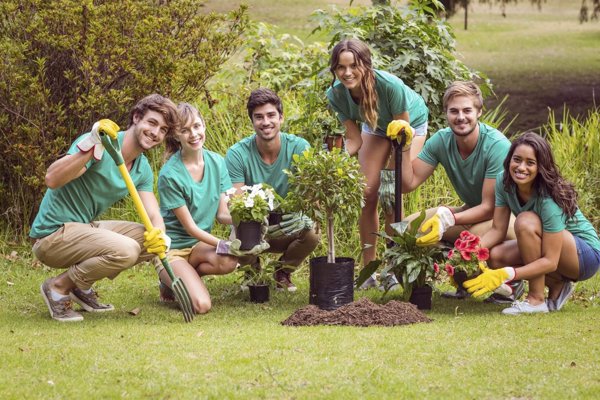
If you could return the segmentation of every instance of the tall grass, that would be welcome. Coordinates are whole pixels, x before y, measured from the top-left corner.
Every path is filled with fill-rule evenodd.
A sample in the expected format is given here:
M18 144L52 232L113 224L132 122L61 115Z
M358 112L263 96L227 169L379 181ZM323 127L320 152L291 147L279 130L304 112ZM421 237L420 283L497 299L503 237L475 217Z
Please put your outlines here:
M578 203L582 212L593 224L598 231L600 227L600 177L600 107L588 112L587 118L582 121L569 115L566 109L562 119L558 124L553 113L549 114L549 123L543 127L542 132L547 138L552 148L555 160L563 176L574 184L579 196Z

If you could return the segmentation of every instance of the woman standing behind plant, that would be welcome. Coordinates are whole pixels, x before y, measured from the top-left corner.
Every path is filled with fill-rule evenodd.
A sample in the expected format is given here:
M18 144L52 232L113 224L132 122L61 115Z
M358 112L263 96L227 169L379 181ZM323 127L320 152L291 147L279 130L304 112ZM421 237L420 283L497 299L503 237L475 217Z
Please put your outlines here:
M492 291L502 284L517 279L527 279L529 283L529 292L525 301L517 301L509 308L503 310L504 314L536 313L560 310L574 290L573 282L590 279L600 268L600 240L592 225L583 215L577 205L577 195L572 184L564 180L557 169L548 142L534 132L528 132L514 141L504 162L504 172L498 175L496 186L496 204L492 228L482 239L482 245L491 248L491 265L497 269L487 269L477 278L463 282L468 291L476 296ZM514 227L517 239L504 241L511 211L517 217ZM544 293L545 285L550 289L547 302Z
M182 103L177 106L180 122L180 129L176 135L166 140L166 155L168 159L160 171L158 185L161 213L165 223L167 233L172 239L171 248L167 256L176 276L181 277L185 284L192 299L194 309L197 314L207 313L211 307L210 296L201 277L207 275L220 275L230 273L236 268L237 258L233 256L247 253L236 250L240 241L229 242L219 239L210 233L215 219L223 224L231 224L232 220L225 199L225 192L232 187L228 172L223 157L203 148L206 137L205 124L197 109L186 103ZM160 265L157 269L161 283L161 301L171 301L174 297L168 288L171 280L165 270Z
M392 120L402 120L406 122L406 129L412 129L415 137L412 144L411 158L415 157L423 146L427 132L428 110L422 97L409 87L399 78L387 72L373 69L370 50L366 44L356 39L346 39L338 43L332 50L330 69L334 77L333 85L326 91L329 102L346 129L346 148L350 155L357 154L361 169L366 178L367 185L364 193L365 203L359 221L360 238L363 249L366 244L373 246L364 250L363 257L364 266L376 257L376 237L373 233L379 231L379 218L377 208L381 171L385 167L391 152L392 144L386 136L388 126ZM375 282L371 279L366 286L372 286ZM408 145L403 151L411 150Z

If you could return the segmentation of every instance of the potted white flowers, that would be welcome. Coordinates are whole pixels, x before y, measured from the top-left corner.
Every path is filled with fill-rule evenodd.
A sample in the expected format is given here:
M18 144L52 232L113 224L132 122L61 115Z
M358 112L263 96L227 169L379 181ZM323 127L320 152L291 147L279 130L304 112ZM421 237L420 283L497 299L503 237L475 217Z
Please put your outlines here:
M266 185L262 184L258 184L251 186L244 186L240 187L241 193L236 194L237 188L230 188L226 193L226 198L236 232L236 238L241 241L240 250L248 250L260 243L262 233L261 231L269 212L275 208L275 194L273 189Z

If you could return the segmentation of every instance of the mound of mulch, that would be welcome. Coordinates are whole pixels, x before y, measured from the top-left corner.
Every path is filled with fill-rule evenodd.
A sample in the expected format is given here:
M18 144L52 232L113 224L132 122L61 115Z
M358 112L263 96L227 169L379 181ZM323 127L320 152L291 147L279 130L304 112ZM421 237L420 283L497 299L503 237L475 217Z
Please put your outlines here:
M431 322L431 320L413 304L394 300L382 305L375 304L369 298L361 298L361 299L343 306L335 310L329 311L323 310L314 305L309 305L298 310L285 320L281 325L292 326L337 325L368 327L366 326L388 326L403 325L424 322Z

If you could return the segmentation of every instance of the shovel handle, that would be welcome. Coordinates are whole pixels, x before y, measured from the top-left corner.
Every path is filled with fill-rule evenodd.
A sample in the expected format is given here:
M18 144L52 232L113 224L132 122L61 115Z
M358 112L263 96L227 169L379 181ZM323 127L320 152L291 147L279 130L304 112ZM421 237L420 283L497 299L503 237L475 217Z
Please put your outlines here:
M116 138L109 139L108 135L101 131L100 132L101 140L108 153L116 164L125 182L126 186L133 201L137 212L140 217L145 228L148 232L153 229L152 223L147 213L136 188L126 167ZM166 255L164 252L157 255L161 260L166 259Z
M400 142L393 140L392 142L394 150L395 172L395 189L394 193L395 197L394 208L394 222L401 222L402 200L402 149L406 141L404 133Z

